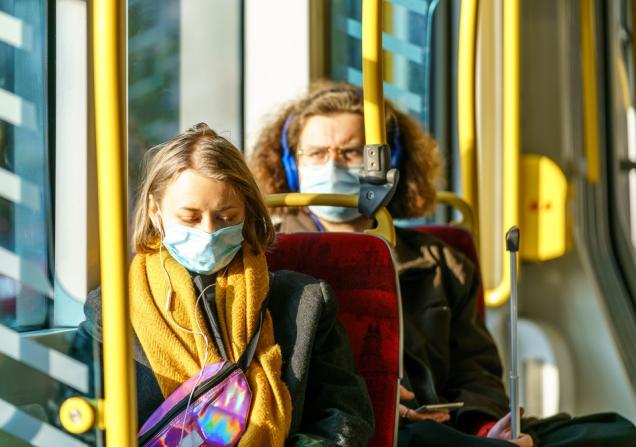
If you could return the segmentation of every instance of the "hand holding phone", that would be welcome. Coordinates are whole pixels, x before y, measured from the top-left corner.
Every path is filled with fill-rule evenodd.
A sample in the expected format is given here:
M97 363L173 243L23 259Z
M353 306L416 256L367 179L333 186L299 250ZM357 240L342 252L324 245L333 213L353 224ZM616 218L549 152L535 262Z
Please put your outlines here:
M423 413L444 411L448 411L461 408L464 406L464 402L452 402L454 403L449 403L431 404L423 405L416 409L415 408L415 412L419 413Z

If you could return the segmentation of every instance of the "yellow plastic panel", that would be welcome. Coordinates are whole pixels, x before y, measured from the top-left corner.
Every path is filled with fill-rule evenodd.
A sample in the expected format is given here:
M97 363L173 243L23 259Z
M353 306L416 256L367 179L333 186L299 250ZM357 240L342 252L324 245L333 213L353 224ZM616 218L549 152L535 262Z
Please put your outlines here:
M566 208L568 188L567 181L561 169L550 158L539 155L523 155L522 160L523 181L522 186L521 220L522 224L520 253L523 260L536 262L545 261L562 256L566 251Z

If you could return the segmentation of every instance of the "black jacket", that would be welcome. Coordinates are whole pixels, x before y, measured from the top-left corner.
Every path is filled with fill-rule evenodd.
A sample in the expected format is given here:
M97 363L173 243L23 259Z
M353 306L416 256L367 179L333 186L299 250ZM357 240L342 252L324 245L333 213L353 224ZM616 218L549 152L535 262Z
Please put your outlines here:
M373 418L372 407L364 381L355 371L352 355L347 335L337 320L337 304L333 293L327 284L302 274L286 271L271 273L269 307L273 321L275 339L281 348L283 358L282 377L290 392L292 400L292 421L287 445L303 445L312 441L311 445L332 446L366 446L373 432ZM137 379L138 413L140 426L164 400L141 345L133 331L133 345ZM89 294L85 307L87 320L80 325L76 344L91 347L95 338L101 345L101 289L96 289ZM86 356L92 349L82 349Z
M476 309L476 299L480 284L480 278L474 266L467 258L444 243L425 233L397 228L397 243L394 253L400 281L404 324L404 372L403 385L415 393L416 401L407 404L413 406L431 403L463 401L466 405L454 415L453 425L469 431L485 419L498 419L508 412L508 400L502 382L502 367L496 347ZM301 212L284 216L278 231L287 232L317 231L316 225L307 213Z

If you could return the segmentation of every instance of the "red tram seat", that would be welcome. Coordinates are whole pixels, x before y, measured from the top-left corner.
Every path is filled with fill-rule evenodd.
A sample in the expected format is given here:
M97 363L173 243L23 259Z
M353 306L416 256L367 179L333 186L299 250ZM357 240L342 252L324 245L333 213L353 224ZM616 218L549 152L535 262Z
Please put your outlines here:
M425 232L440 240L466 256L475 266L481 278L481 271L476 246L472 234L466 229L459 227L436 225L426 225L422 226L411 227L411 229L418 231ZM477 310L483 318L485 311L485 307L483 289L481 285L477 298Z
M329 282L337 297L339 308L339 319L348 334L357 368L366 381L375 414L375 433L369 446L393 446L397 439L397 425L398 383L401 372L401 309L399 289L396 272L388 244L380 238L365 234L345 233L294 233L290 234L277 234L277 247L267 256L270 270L291 270L304 273Z

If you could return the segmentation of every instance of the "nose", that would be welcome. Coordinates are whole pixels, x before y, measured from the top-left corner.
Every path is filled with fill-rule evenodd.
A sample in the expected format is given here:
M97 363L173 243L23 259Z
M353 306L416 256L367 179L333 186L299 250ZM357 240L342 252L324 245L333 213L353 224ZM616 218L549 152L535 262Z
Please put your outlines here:
M217 229L212 216L206 215L204 215L198 225L197 228L208 233L213 233Z

